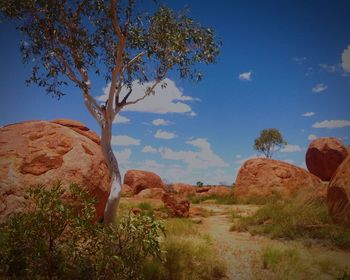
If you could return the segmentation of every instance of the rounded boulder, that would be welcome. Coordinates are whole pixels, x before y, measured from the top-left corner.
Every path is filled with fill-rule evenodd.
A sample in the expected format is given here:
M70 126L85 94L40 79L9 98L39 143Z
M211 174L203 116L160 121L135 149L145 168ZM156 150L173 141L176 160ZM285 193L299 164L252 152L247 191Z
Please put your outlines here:
M350 228L350 154L342 163L338 168L335 174L329 184L327 191L327 203L329 212L334 221L347 227Z
M0 219L5 219L14 212L22 211L23 203L28 197L25 191L28 187L40 184L49 187L60 181L66 190L71 183L75 183L87 190L97 201L96 208L98 219L102 219L111 184L108 168L100 148L98 135L79 122L70 120L58 120L56 121L30 121L3 126L0 131Z
M255 159L251 159L245 162L241 167L238 173L236 180L235 195L240 198L265 197L263 198L275 196L287 197L299 190L305 190L313 192L318 192L320 189L324 188L320 179L308 172L304 169L282 161L264 158L257 158Z
M329 181L332 177L338 167L346 157L349 154L346 148L339 139L332 137L328 137L326 138L318 138L312 141L309 146L306 155L306 164L309 171L324 181Z
M161 178L156 174L152 172L140 170L128 170L125 175L124 178L124 184L129 186L130 187L133 194L135 195L145 189L155 188L159 188L163 189L165 188Z

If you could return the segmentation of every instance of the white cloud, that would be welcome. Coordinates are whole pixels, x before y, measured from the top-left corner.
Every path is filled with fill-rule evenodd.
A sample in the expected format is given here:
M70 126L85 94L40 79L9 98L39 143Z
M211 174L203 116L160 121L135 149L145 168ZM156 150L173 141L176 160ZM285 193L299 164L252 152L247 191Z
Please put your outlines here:
M337 68L335 65L319 64L320 68L330 73L332 73L336 72Z
M151 146L147 145L141 150L141 152L146 153L156 153L157 151L157 149Z
M290 164L294 164L296 162L294 160L290 159L282 159L282 161L283 161Z
M262 157L263 156L261 156L257 154L253 154L253 155L243 158L239 158L239 159L234 161L235 164L241 165L248 160L251 159Z
M342 67L345 72L350 72L350 45L348 45L348 47L343 51L342 56Z
M170 79L166 78L163 82L167 85L165 88L162 88L160 83L155 89L155 94L147 96L144 100L142 100L136 104L127 106L122 110L126 111L143 112L159 114L174 113L179 113L192 115L195 114L190 106L185 102L197 101L200 99L189 96L183 95L183 91L176 86L175 82ZM133 101L144 96L146 89L154 84L154 81L148 82L141 85L137 80L132 83L133 92L130 96L129 101ZM103 90L104 94L95 98L99 101L106 101L110 86L110 82ZM123 89L120 95L122 99L127 92L127 89Z
M117 115L113 122L114 124L119 123L126 123L131 122L129 121L131 120L126 117L119 115Z
M304 63L307 59L306 57L294 57L293 60L294 61L299 64L300 64L300 65Z
M317 122L311 126L313 127L316 128L340 128L350 126L350 120L323 120L325 121Z
M301 115L305 117L310 117L315 115L315 113L313 112L306 112Z
M152 121L152 124L156 126L166 126L172 124L172 122L162 119L158 118L160 119L156 119Z
M210 143L208 143L207 139L202 138L198 138L187 142L186 143L195 147L199 150L195 151L173 151L172 149L165 147L159 149L162 159L176 160L181 161L187 164L189 169L206 169L210 167L228 167L229 165L219 156L212 151Z
M141 161L139 167L138 165L138 169L155 172L156 173L159 175L162 175L162 169L166 166L162 164L161 164L154 160L143 160L145 161Z
M313 140L317 139L317 136L315 134L311 134L308 136L308 140L312 141Z
M127 148L123 149L125 150L118 151L114 151L114 153L117 159L119 164L121 165L125 165L129 163L130 158L131 154L131 149Z
M244 81L251 81L252 79L252 72L250 71L248 72L244 72L239 74L239 77L238 75L239 80Z
M289 144L287 145L278 151L286 153L295 152L301 152L302 150L300 146L298 145L293 145Z
M176 137L176 134L171 132L165 131L159 129L159 131L158 129L154 136L155 138L168 140L172 139Z
M234 157L238 159L242 157L242 155L238 154Z
M312 92L321 93L319 92L325 91L328 87L328 86L322 83L320 83L316 85L312 88Z
M126 135L121 135L117 136L112 136L111 144L117 146L136 146L140 145L140 140L138 139L136 139Z

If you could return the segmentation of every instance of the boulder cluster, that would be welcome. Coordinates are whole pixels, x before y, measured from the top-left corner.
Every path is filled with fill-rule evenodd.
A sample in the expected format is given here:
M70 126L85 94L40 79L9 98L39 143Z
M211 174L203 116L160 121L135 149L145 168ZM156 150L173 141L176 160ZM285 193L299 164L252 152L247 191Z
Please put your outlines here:
M0 127L0 220L6 219L10 214L23 210L24 203L29 199L25 190L31 186L41 184L49 187L60 180L66 190L72 181L85 188L96 200L97 219L102 219L104 210L111 186L111 182L108 168L100 148L100 139L98 135L80 122L64 119L50 121L28 121ZM320 196L326 199L330 215L338 223L350 227L350 147L346 148L338 138L319 138L312 141L307 149L305 161L308 170L282 161L263 158L250 159L241 166L236 179L235 196L244 199L259 197L267 198L272 196L287 197L298 191L302 190L314 196ZM150 199L161 199L165 205L174 216L185 217L189 216L190 202L186 197L193 196L233 196L232 189L224 186L204 186L200 187L182 183L176 183L166 186L158 175L152 172L140 170L128 170L125 175L122 190L122 195Z
M287 197L300 190L304 191L309 195L326 199L330 215L338 223L350 227L350 149L345 147L339 139L330 137L331 138L319 138L312 141L309 146L306 153L306 163L308 171L304 169L282 161L264 158L251 159L245 162L241 167L237 175L235 195L240 198L245 199L260 197L271 197L276 195L282 197Z

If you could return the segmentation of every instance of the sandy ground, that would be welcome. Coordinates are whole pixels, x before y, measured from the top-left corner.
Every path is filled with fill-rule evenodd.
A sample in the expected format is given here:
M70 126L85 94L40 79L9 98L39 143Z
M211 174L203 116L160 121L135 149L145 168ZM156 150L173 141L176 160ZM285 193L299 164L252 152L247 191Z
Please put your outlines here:
M268 246L283 246L287 245L297 249L307 260L315 258L330 257L342 266L350 266L350 252L347 252L321 247L306 248L300 241L284 241L272 240L266 237L260 236L253 236L247 232L232 232L229 230L232 223L230 220L230 212L233 210L238 211L243 215L250 215L256 211L258 207L250 205L234 205L230 206L218 205L208 205L202 204L199 206L211 211L213 215L202 219L203 222L201 226L203 233L209 234L212 238L214 243L217 248L221 258L226 262L228 270L227 273L227 279L235 279L239 280L252 279L273 279L271 272L262 268L261 251ZM316 272L316 276L308 276L304 279L336 279L331 275L326 273L320 274Z

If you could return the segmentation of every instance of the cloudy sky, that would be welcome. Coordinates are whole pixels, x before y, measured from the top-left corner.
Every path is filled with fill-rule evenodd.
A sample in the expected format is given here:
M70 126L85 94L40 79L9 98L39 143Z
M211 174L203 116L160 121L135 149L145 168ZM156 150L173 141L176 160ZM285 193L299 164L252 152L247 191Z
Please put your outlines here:
M205 26L214 28L223 44L218 62L204 68L204 80L197 84L179 80L175 74L167 78L168 87L136 105L128 107L116 118L112 141L123 171L132 168L154 171L169 182L179 181L193 183L200 181L213 184L233 182L239 167L245 160L256 156L252 146L261 129L274 127L281 131L288 143L284 149L276 153L273 157L304 167L305 152L310 141L318 137L332 136L341 138L345 145L350 145L350 1L257 1L231 1L217 0L213 6L212 1L167 1L172 8L180 9L187 4L193 17ZM30 72L30 67L22 65L19 49L19 36L12 24L1 24L0 33L1 48L0 57L0 125L26 120L68 118L79 120L99 133L97 124L84 107L80 92L73 87L67 89L66 96L59 100L48 97L42 89L35 86L27 87L23 84ZM95 97L102 102L108 87L102 79L92 81ZM134 95L142 94L145 87L134 82Z

